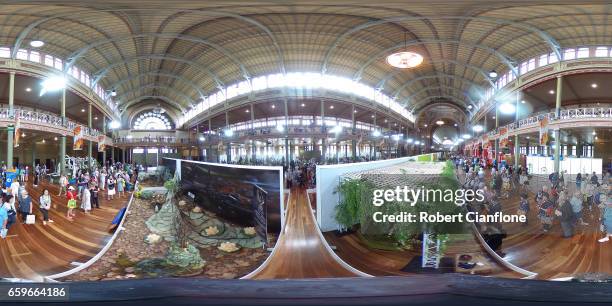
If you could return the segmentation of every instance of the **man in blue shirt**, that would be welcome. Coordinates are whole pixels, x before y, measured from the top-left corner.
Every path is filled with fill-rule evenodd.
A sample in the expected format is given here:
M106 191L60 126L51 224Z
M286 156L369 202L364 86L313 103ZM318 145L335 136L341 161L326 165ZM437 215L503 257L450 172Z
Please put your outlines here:
M0 208L0 238L5 238L7 234L8 228L7 230L8 218L8 213L4 205L1 205Z

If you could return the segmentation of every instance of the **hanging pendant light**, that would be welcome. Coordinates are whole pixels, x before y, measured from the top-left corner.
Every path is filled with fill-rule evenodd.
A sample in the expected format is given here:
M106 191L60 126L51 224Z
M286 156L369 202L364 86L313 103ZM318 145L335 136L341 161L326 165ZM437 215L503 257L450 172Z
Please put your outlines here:
M407 51L407 37L405 32L404 34L405 42L404 51L394 53L387 56L386 61L389 65L397 68L404 69L413 68L419 66L423 61L423 56L417 53L411 51Z

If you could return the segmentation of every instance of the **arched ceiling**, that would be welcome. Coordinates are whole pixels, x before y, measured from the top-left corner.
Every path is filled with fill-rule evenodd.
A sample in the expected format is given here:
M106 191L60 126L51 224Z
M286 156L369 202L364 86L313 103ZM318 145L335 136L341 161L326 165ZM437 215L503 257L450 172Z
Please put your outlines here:
M217 1L100 1L96 2L50 1L24 1L20 4L3 5L0 14L0 45L28 48L30 40L42 40L46 43L40 50L66 59L91 73L105 89L116 88L121 98L120 105L131 103L136 110L140 102L151 97L166 97L157 101L173 109L184 108L217 88L255 76L284 72L302 71L321 72L358 79L371 86L379 86L388 94L396 97L410 109L420 109L442 96L463 107L474 98L473 93L490 85L485 72L492 70L505 71L521 61L546 52L558 52L560 47L583 45L609 44L612 18L608 18L610 6L603 4L548 4L537 0L531 3L507 1L499 2L440 0L403 2L399 1L292 1L290 6L279 2L263 2L236 3ZM385 63L386 54L404 49L403 45L425 56L425 64L410 70L396 70Z

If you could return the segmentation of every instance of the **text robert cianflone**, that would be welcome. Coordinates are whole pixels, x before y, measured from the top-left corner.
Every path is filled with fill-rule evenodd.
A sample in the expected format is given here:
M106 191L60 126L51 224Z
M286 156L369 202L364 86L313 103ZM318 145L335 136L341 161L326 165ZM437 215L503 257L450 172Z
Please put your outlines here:
M504 214L500 212L489 215L485 215L475 212L471 212L452 214L442 214L438 212L431 214L427 212L410 213L404 212L393 214L385 214L382 212L376 212L371 215L375 223L409 223L420 222L451 223L474 222L483 222L487 223L492 222L494 223L499 222L526 222L526 215L520 215Z
M424 203L439 202L453 202L456 206L461 206L468 202L481 202L485 199L483 190L459 189L455 190L447 189L443 190L439 189L427 189L423 186L420 188L415 189L404 186L402 187L398 186L394 189L377 189L373 191L372 204L377 207L381 206L386 202L404 202L411 206L415 206L419 201Z

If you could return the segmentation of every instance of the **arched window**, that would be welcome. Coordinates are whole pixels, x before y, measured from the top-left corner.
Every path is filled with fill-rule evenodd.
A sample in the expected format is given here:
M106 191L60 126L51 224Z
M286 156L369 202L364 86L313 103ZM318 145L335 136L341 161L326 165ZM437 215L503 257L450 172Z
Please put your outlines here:
M132 128L136 130L168 130L173 129L172 121L169 117L165 112L157 110L153 110L151 111L147 111L140 114L135 118Z

